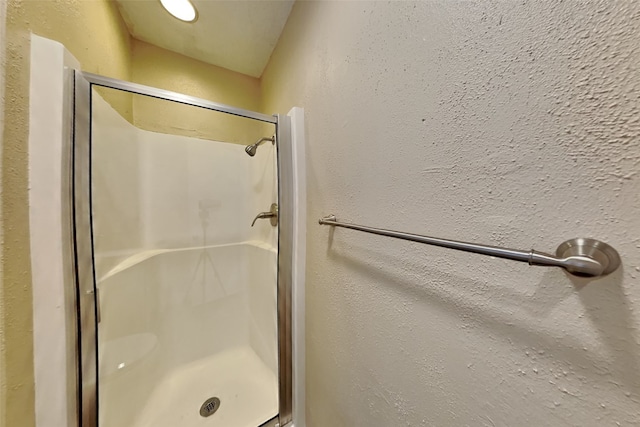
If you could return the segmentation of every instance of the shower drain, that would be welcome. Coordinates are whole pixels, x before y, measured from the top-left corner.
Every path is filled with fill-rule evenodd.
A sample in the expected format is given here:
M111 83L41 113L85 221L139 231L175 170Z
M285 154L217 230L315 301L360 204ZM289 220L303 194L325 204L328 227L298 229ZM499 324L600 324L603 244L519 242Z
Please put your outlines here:
M220 399L216 397L211 397L204 402L201 407L199 412L202 417L207 417L212 415L219 409L220 405Z

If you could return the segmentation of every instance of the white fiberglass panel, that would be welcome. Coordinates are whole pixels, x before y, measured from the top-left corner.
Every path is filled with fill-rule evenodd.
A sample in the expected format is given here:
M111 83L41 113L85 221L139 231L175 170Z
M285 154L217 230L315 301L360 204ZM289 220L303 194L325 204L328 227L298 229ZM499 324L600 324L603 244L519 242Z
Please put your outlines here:
M92 106L92 204L96 282L99 298L98 350L99 356L99 427L182 425L255 427L278 414L277 363L277 303L276 299L277 231L267 220L258 220L252 229L251 222L257 213L268 209L268 202L277 202L275 150L270 144L260 145L255 157L247 156L242 145L140 129L125 120L94 91ZM199 414L200 406L210 397L220 398L220 409L206 419Z

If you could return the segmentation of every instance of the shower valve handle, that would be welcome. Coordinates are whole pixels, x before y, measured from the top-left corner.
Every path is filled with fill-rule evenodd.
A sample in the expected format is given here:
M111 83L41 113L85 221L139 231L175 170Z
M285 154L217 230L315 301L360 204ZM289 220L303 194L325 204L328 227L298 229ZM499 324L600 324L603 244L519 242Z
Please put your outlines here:
M251 225L251 227L253 227L258 219L264 219L269 218L270 220L271 225L275 227L278 223L278 206L276 203L272 203L274 204L271 204L270 211L264 212L259 213L254 219Z

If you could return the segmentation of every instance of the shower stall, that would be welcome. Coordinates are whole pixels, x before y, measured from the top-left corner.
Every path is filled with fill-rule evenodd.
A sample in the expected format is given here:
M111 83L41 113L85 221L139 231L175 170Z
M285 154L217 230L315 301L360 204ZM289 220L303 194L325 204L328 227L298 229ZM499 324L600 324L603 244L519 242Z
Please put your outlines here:
M73 229L78 311L79 426L86 427L250 427L290 425L292 418L292 328L291 311L293 215L291 133L289 116L265 115L180 94L76 71L74 75L73 174Z

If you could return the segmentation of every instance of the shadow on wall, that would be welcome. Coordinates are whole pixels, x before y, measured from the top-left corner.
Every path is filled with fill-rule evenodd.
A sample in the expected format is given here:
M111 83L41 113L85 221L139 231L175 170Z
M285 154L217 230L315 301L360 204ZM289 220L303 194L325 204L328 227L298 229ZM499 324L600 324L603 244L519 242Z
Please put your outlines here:
M429 266L428 262L416 263L407 258L399 259L390 254L352 245L348 246L334 242L334 228L329 231L327 255L331 260L375 282L404 293L426 304L434 304L461 319L505 338L510 342L518 342L528 347L542 349L542 354L575 366L579 373L616 387L625 386L634 392L640 388L640 360L633 332L633 321L628 302L621 284L624 273L622 267L604 279L596 280L576 277L557 269L545 272L533 294L519 294L495 283L487 283L445 273ZM591 325L586 324L582 314L576 313L575 319L580 321L581 326L598 331L600 343L605 347L604 351L590 351L586 342L570 334L575 325L562 329L563 335L549 333L542 324L561 303L576 292ZM499 299L484 300L480 303L476 302L477 294L469 294L467 299L462 297L459 291L445 287L446 283L458 283L461 289L477 289L501 295ZM417 280L412 280L406 272L420 272ZM515 315L523 309L526 315ZM562 276L570 280L558 280ZM376 268L380 264L384 269Z

